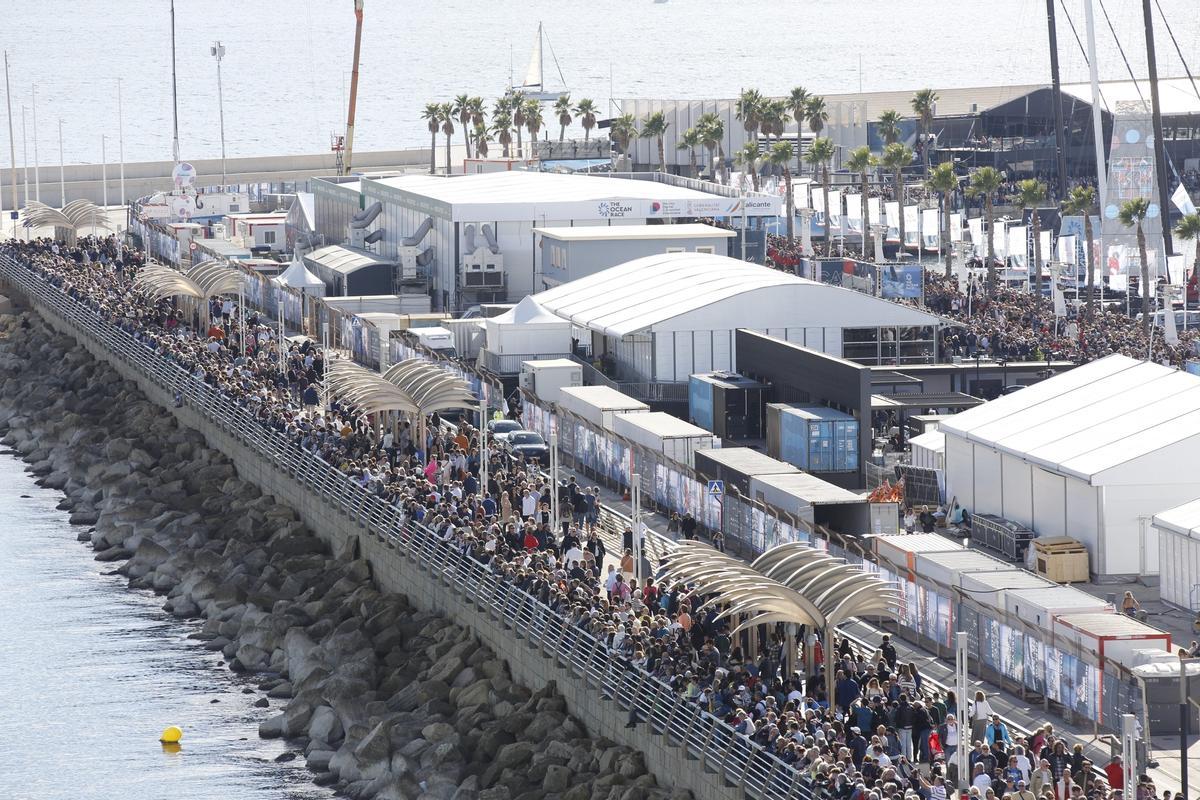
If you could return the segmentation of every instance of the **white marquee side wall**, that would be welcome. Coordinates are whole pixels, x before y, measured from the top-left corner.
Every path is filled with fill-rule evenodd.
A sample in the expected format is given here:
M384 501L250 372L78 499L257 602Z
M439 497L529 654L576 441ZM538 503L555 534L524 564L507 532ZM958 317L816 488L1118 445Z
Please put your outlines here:
M1195 610L1196 603L1200 602L1200 590L1193 594L1193 589L1200 574L1200 541L1165 528L1155 528L1158 534L1158 549L1160 568L1160 596L1165 601L1186 609Z
M682 330L658 331L653 334L653 348L654 380L664 382L684 382L693 373L720 370L736 370L735 329L717 329L713 330ZM842 332L840 328L773 327L751 329L838 356L842 353ZM732 319L741 318L731 314Z

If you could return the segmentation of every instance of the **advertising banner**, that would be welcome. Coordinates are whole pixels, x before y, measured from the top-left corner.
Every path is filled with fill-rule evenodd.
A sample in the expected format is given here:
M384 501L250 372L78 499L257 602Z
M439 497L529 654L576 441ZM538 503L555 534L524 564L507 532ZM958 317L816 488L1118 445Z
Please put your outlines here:
M881 265L880 272L880 292L882 297L886 299L903 299L920 300L923 295L923 276L924 268L920 265L896 264Z

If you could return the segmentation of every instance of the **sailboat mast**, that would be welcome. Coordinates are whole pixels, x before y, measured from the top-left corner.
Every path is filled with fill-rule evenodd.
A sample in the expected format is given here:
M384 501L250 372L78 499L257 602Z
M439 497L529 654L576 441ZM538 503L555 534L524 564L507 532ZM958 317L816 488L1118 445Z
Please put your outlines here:
M1169 217L1170 206L1167 179L1165 144L1163 138L1163 132L1154 41L1153 23L1150 0L1142 0L1147 54L1148 75L1150 83L1155 155L1159 194L1160 219L1166 255L1174 255Z
M543 24L539 20L538 37L538 66L539 70L538 79L538 91L544 91L544 51Z
M171 44L172 78L173 114L173 159L177 164L180 159L178 112L177 78L176 63L176 37L175 14L175 2L171 0L170 12L171 24Z
M1065 138L1058 50L1055 10L1055 0L1046 0L1052 86L1053 118L1055 126L1055 145L1060 196L1065 198L1067 189L1067 176L1065 150Z
M1098 193L1097 198L1102 220L1108 194L1107 187L1107 171L1105 155L1105 140L1103 132L1101 101L1098 76L1098 60L1096 44L1093 0L1084 0L1088 53L1089 76L1091 87L1091 107ZM1091 269L1097 269L1106 262L1106 253L1103 237L1103 224L1095 233L1099 240L1100 250L1099 255L1088 253L1084 263L1088 264L1088 258L1092 259ZM1096 277L1103 292L1102 273Z

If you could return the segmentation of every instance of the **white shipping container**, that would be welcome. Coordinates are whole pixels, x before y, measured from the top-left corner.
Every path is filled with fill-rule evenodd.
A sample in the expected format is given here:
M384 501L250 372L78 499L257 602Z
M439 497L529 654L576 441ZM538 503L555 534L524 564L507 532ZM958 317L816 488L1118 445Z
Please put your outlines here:
M1055 636L1077 643L1103 660L1112 660L1130 669L1146 661L1144 654L1139 655L1140 651L1157 649L1166 652L1171 646L1171 635L1126 615L1113 612L1098 613L1097 612L1064 614L1055 618L1052 625Z
M452 319L443 321L441 325L451 331L454 336L456 353L462 358L475 359L484 343L486 330L484 322L478 318Z
M1008 571L1013 571L1013 565L977 550L961 550L957 551L917 553L915 557L915 572L921 577L946 587L958 587L960 583L960 576L965 573Z
M566 388L560 391L558 406L559 410L574 414L603 430L612 432L613 416L618 413L650 412L648 405L607 386L583 386Z
M522 388L532 392L543 403L557 404L562 388L582 386L582 365L569 359L524 360L521 365L520 383Z
M1031 572L1010 566L1008 570L960 573L958 585L966 597L982 605L999 610L1005 609L1005 596L1008 591L1028 589L1055 588L1056 584Z
M1005 611L1028 623L1047 631L1052 631L1054 617L1071 613L1111 611L1113 607L1101 599L1073 587L1053 585L1045 588L1024 589L1005 593Z
M893 572L900 572L906 570L911 574L914 570L916 553L959 551L964 549L958 542L934 533L914 533L906 534L876 536L872 537L877 559L881 565Z
M429 314L431 309L431 297L426 293L407 293L398 295L345 296L322 298L327 305L352 314L366 313Z
M612 432L655 452L661 452L674 462L694 467L694 451L719 447L719 439L706 430L664 412L635 412L631 413L618 413L613 416Z

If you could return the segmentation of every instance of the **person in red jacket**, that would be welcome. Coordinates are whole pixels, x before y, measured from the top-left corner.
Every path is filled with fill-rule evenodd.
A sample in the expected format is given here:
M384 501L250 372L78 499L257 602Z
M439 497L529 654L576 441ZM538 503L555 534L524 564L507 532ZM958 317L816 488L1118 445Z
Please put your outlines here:
M1123 791L1123 766L1121 756L1115 754L1107 766L1105 766L1104 770L1110 788L1115 791Z

